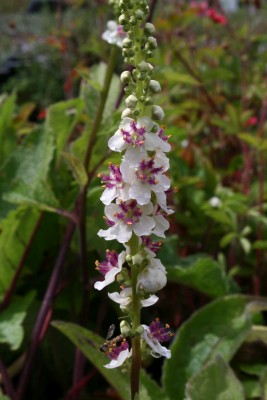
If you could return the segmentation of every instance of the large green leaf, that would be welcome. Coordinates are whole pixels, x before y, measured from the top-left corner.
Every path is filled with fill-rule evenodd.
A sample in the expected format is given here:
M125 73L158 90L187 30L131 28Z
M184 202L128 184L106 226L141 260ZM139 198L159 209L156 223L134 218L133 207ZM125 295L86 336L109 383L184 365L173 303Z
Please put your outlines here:
M3 166L0 174L2 181L0 187L0 192L2 192L2 199L12 203L27 205L35 205L42 209L52 209L58 207L58 203L53 193L48 181L48 175L54 152L54 141L53 137L42 130L38 130L31 133L19 147L12 153Z
M191 377L200 371L202 367L216 355L220 354L226 361L230 360L250 332L252 323L249 314L246 310L246 306L248 302L248 297L238 295L233 296L228 296L214 301L195 313L179 330L171 347L172 354L172 358L165 362L163 380L165 389L170 398L174 400L183 400L185 392L185 385Z
M1 313L0 318L0 343L5 343L9 345L12 350L17 350L20 346L23 339L24 332L23 329L22 324L26 316L27 309L32 302L36 293L31 292L23 297L14 299L10 306L6 310Z
M51 324L66 335L84 354L106 379L116 390L123 400L130 400L130 376L129 372L122 372L122 370L118 368L112 369L108 369L103 366L109 362L109 361L105 355L99 351L99 346L104 343L104 339L88 330L77 325L60 321L55 321ZM141 376L140 399L145 400L168 400L159 386L143 371L141 371Z
M199 258L193 257L178 258L177 262L173 265L166 265L169 280L175 281L196 289L212 297L218 297L230 293L230 281L221 265L208 256L200 256Z
M241 384L230 367L221 356L218 355L203 367L202 370L191 379L186 386L186 400L245 400L243 388Z
M8 288L17 267L30 237L40 214L36 209L32 209L20 207L16 210L9 213L7 217L0 224L0 228L1 232L0 237L0 299Z
M46 121L45 126L45 130L48 135L55 138L56 148L56 158L57 160L61 157L61 152L64 148L71 134L81 115L81 113L84 107L84 103L82 99L78 98L66 101L62 101L55 104L49 107Z

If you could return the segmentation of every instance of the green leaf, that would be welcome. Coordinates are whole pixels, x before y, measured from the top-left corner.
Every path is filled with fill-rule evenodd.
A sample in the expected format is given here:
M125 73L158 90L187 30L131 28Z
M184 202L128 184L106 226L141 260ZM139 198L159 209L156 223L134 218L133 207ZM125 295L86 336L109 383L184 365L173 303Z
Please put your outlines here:
M81 188L85 187L87 183L88 179L88 177L86 171L82 162L77 158L71 154L69 153L63 152L62 154L63 156L66 160L69 166L72 171L75 178L78 182Z
M242 248L247 255L250 252L251 248L251 244L248 239L247 239L243 237L240 238L240 243Z
M10 398L9 397L0 395L0 400L10 400Z
M77 325L60 321L53 321L51 324L68 337L83 353L87 358L99 371L124 400L129 400L130 396L130 375L128 371L126 372L119 368L112 369L108 369L103 366L109 362L108 358L103 353L99 351L99 346L104 343L104 339L88 330ZM140 398L143 400L168 400L159 386L143 371L141 371L141 377Z
M212 359L215 355L220 354L226 361L230 360L250 332L252 323L246 308L248 301L248 297L239 295L229 296L218 299L207 305L200 310L194 313L190 319L186 321L180 329L171 346L172 358L165 362L163 379L165 390L171 400L184 400L185 385L192 376L199 372L204 365Z
M189 74L179 73L174 71L168 70L167 70L159 74L161 77L166 79L172 84L178 84L176 83L183 84L196 85L200 85L200 82L190 75Z
M48 180L49 171L54 152L54 140L52 136L48 134L43 130L39 130L31 133L25 140L10 156L6 161L0 173L2 180L0 187L0 192L2 192L2 199L13 203L27 205L35 205L42 209L52 209L58 207L58 202L53 193Z
M203 369L190 380L186 386L186 400L209 400L213 399L220 400L245 400L244 393L241 383L236 377L233 371L221 356L217 355L214 359L207 363Z
M1 233L0 238L0 299L8 288L27 244L40 214L36 209L26 209L21 207L16 210L9 213L6 219L0 222L0 229Z
M45 124L45 130L46 134L51 136L55 138L56 148L56 157L57 161L61 156L61 152L64 148L75 126L80 118L82 111L84 107L84 103L82 99L79 98L66 101L62 101L52 105L48 108L48 112Z
M261 389L259 381L255 380L246 380L242 382L242 384L244 389L245 395L246 400L253 399L259 399L261 396Z
M220 241L220 247L224 248L225 247L228 245L238 236L237 233L233 232L231 232L222 237L222 239Z
M196 259L196 257L187 257L179 259L175 265L166 265L169 280L178 282L190 286L212 297L218 297L229 293L229 280L220 264L207 256L201 256L201 258ZM173 259L178 259L175 255Z
M9 153L15 148L17 140L16 133L13 124L13 119L16 103L16 96L17 95L13 94L8 97L5 95L0 95L0 144L1 142L0 149L0 160L1 164Z
M16 298L6 310L1 313L0 318L0 343L5 343L9 345L12 350L17 350L20 346L22 342L24 334L22 324L26 316L27 307L28 308L32 302L35 296L35 292L31 291L31 292L24 296L20 298Z

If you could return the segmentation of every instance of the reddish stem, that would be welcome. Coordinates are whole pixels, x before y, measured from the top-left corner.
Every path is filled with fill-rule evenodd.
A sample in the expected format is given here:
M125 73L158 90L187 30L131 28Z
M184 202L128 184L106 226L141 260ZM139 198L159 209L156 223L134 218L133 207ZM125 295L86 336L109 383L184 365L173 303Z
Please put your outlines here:
M3 301L0 308L0 312L7 308L15 291L16 286L24 266L36 234L40 226L41 222L43 218L43 213L41 213L36 223L31 235L22 255L19 263L16 270L10 285L6 293L5 294Z

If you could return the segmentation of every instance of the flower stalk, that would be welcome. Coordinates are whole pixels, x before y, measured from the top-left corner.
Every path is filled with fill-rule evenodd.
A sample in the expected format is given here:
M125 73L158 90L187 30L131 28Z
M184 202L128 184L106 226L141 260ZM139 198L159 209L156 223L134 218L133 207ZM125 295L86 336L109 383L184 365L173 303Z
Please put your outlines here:
M154 25L146 22L149 11L147 0L121 0L115 4L119 15L118 20L120 25L116 25L115 21L109 21L103 39L122 48L122 52L125 62L132 66L121 74L121 81L125 86L126 108L122 111L120 127L109 140L108 145L111 150L122 154L121 165L109 164L109 174L99 174L105 189L100 198L105 206L105 218L108 228L99 230L98 235L108 241L116 240L126 248L119 254L108 249L106 261L96 262L97 268L104 276L104 280L95 283L95 288L100 290L116 280L120 285L121 292L108 293L109 298L118 303L126 318L120 323L121 335L105 343L105 351L111 362L105 366L111 368L119 367L131 356L131 399L136 400L139 395L139 381L142 355L141 351L145 346L145 342L151 349L151 354L156 357L163 356L170 358L170 351L159 343L171 337L169 326L163 327L158 320L148 325L141 325L141 309L155 304L159 298L154 294L166 285L166 271L160 260L155 257L160 248L161 242L152 242L150 236L154 235L164 238L169 225L166 217L174 211L167 207L167 194L170 189L170 180L166 174L169 167L169 161L166 155L171 147L164 132L165 127L159 126L156 121L160 121L165 117L162 108L154 103L153 96L161 91L160 83L152 79L153 67L149 62L157 45ZM126 340L131 337L131 346Z

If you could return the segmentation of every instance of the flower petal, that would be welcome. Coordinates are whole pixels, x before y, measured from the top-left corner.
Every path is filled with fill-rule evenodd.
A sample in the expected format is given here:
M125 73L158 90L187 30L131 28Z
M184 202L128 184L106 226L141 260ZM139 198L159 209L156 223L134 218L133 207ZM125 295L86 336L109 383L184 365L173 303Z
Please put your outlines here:
M122 351L121 351L117 359L115 360L111 360L109 364L104 365L104 367L109 369L116 368L122 365L132 354L132 350L127 349Z

